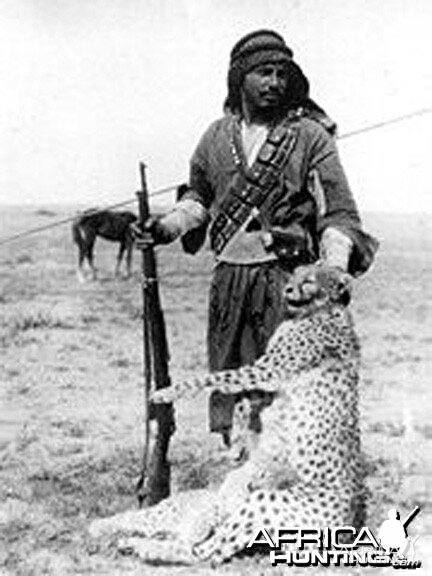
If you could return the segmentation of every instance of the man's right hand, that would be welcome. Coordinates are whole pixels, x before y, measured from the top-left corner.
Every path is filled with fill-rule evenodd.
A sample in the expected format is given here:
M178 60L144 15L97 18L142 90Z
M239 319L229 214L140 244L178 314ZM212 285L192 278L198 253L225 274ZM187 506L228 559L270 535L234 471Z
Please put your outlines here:
M163 219L158 217L150 216L145 222L143 227L136 223L131 224L130 227L135 246L139 249L145 249L151 246L171 243L173 239L171 231L163 225Z

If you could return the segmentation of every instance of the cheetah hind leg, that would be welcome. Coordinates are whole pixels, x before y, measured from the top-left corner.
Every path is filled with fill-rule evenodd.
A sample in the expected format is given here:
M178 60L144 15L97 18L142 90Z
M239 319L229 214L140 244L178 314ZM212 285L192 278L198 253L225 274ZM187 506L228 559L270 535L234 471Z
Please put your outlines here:
M247 503L241 508L221 523L210 537L204 541L194 546L192 550L197 562L210 561L213 567L217 567L237 554L244 551L253 536L253 521L245 523L244 518L244 514L248 509Z
M145 538L135 537L123 538L119 540L117 546L120 552L137 555L140 559L147 563L170 564L184 564L188 565L196 563L199 559L193 552L195 545L207 538L214 530L220 520L220 514L217 502L217 495L203 491L197 491L198 506L189 506L189 514L184 514L182 521L177 520L178 534L174 538L162 540L158 538ZM195 491L188 493L192 498Z
M250 440L251 432L249 428L251 415L251 403L247 397L244 397L235 404L232 418L231 439L231 444L229 452L229 458L234 462L238 462L245 461L250 452Z
M95 520L89 526L89 533L92 538L96 538L107 537L115 535L119 536L138 535L142 537L149 538L160 536L162 532L167 535L174 536L172 533L175 528L176 518L178 522L179 513L175 503L170 500L166 500L153 507L127 511L108 517Z
M133 554L139 557L142 561L152 564L181 564L190 565L197 562L197 559L192 552L192 548L188 543L181 540L162 540L153 538L149 539L144 539L137 537L132 537L128 538L119 539L118 546L119 551L124 554Z
M196 499L197 506L188 506L189 513L183 511L182 519L176 518L177 534L163 540L160 538L161 532L161 525L158 531L154 529L154 537L145 537L133 536L119 539L117 547L123 554L134 554L147 563L179 564L190 565L195 563L199 560L193 551L194 545L208 538L220 521L220 515L217 495L206 491L194 491L183 494ZM164 521L168 520L165 515Z
M154 506L137 510L130 510L105 518L94 520L89 527L90 536L96 538L115 535L120 536L140 536L146 538L178 538L184 531L184 526L190 524L193 509L190 505L191 493L183 492L164 500ZM208 501L207 490L197 491L193 492L194 501L200 509L201 500Z
M207 490L196 490L184 492L163 501L153 507L125 512L106 518L93 521L89 528L90 536L97 539L115 537L117 549L125 553L134 553L142 559L148 562L192 564L195 560L192 550L193 545L207 538L219 522L219 511L216 502L216 494Z

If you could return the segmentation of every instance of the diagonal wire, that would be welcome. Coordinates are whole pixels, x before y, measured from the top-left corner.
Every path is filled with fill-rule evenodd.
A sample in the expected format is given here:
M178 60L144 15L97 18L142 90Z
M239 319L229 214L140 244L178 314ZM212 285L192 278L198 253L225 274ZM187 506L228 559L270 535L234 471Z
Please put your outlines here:
M24 231L0 240L0 246L31 235L35 234L60 226L71 222L76 219L79 214L78 212L77 214L52 222L48 224L30 229ZM89 210L86 211L86 215L93 215L108 210L114 209L135 203L137 201L135 197L124 201L109 205L105 207ZM175 185L160 189L151 194L150 197L155 197L177 189L178 185Z
M371 131L388 126L389 125L397 123L422 115L428 114L432 112L432 107L422 109L406 114L373 124L357 129L347 132L337 137L339 140L347 138Z
M432 107L421 109L409 113L386 120L359 128L342 134L338 136L338 140L346 139L355 136L372 131L419 116L431 113ZM0 239L0 246L4 245L19 239L35 234L72 222L78 215L74 215L48 224L30 229L2 239ZM132 204L136 202L136 198L134 198L100 208L87 211L89 215L98 213L105 210L109 210ZM167 193L177 189L179 185L172 185L155 191L149 195L150 199Z

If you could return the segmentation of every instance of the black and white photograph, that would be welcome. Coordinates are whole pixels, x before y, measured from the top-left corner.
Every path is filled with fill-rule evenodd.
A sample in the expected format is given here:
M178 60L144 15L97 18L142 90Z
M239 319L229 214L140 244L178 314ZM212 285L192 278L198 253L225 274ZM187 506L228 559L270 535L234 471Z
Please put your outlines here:
M432 138L432 2L425 0L218 0L0 0L0 576L165 576L390 575L395 570L427 576L432 573L432 187L430 151Z

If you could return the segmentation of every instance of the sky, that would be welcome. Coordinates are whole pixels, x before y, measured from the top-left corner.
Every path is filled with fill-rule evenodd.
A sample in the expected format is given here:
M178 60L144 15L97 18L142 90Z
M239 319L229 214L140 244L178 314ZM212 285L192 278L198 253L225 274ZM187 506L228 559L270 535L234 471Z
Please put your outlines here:
M258 28L273 28L282 34L310 80L312 95L338 123L340 134L417 110L432 109L432 53L430 37L432 26L432 1L426 0L38 0L0 0L0 204L33 204L78 203L90 206L108 205L132 198L139 186L138 161L146 162L150 192L186 181L189 159L206 126L221 115L230 48L242 35ZM432 114L424 114L397 124L339 141L339 149L352 189L361 210L397 212L432 212L430 161ZM167 206L174 199L166 196Z

